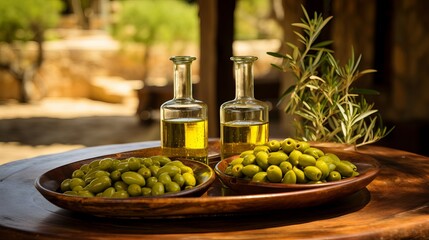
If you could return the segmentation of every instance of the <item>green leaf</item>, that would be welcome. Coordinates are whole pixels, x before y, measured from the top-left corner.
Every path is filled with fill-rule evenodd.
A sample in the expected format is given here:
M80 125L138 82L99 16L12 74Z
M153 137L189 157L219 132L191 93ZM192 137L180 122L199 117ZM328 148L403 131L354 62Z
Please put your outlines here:
M277 52L267 52L268 55L278 58L287 58L287 56Z
M346 121L348 121L348 117L343 107L339 104L337 104L338 109L339 109L341 114Z
M353 125L365 118L377 112L377 110L372 110L361 114L356 118L352 121L352 125Z
M327 46L333 43L333 41L331 40L327 40L329 41L324 41L317 43L312 46L312 49L322 48Z
M297 27L309 30L311 30L309 26L303 23L293 23L290 25Z
M280 70L283 71L283 68L281 66L271 63L271 66Z
M352 88L351 90L350 88L350 93L356 94L373 95L378 95L381 93L377 91L372 89L356 88Z

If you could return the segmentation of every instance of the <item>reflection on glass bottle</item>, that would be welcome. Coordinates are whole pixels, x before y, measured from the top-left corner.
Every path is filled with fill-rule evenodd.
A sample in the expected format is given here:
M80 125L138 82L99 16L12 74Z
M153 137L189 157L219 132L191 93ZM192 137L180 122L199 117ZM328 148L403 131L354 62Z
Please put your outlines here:
M174 62L174 98L162 104L160 108L161 127L161 140L162 154L166 156L174 158L179 157L183 157L196 160L207 163L208 147L208 132L207 105L201 101L193 99L192 91L191 68L191 64L197 58L188 56L176 56L169 59Z
M257 57L251 56L236 56L231 58L234 63L234 67L236 87L236 92L235 99L224 103L220 106L221 142L221 157L224 158L234 155L239 154L244 151L252 148L258 144L263 144L267 142L269 137L269 108L267 104L254 98L254 87L253 64Z

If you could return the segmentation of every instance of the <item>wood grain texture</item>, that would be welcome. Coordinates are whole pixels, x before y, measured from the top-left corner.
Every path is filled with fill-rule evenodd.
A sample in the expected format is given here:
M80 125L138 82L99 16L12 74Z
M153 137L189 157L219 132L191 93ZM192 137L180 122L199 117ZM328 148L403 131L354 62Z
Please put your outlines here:
M230 214L206 217L145 219L118 219L92 216L74 212L59 208L47 201L34 187L34 180L46 171L71 162L126 151L159 146L159 142L143 142L139 143L94 147L13 162L0 166L0 236L4 239L189 239L227 239L231 238L244 239L328 239L402 239L406 238L425 239L429 238L429 158L407 152L375 146L370 146L359 149L359 153L374 157L381 165L379 175L366 188L353 194L318 206L277 211L269 210L255 214ZM210 141L211 153L215 153L219 145L217 141ZM342 145L328 145L340 149ZM223 208L222 203L217 208Z

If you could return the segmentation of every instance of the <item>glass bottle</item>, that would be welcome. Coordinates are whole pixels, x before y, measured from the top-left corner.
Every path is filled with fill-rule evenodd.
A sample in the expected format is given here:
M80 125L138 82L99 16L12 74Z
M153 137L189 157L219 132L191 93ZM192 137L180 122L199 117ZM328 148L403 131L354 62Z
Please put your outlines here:
M222 104L220 108L220 113L221 157L225 158L230 156L239 154L244 151L251 149L256 145L267 143L269 136L269 108L267 104L254 98L254 87L253 64L257 57L251 56L235 56L230 58L234 63L234 67L236 90L235 99Z
M169 58L174 64L174 98L162 104L160 108L160 119L161 121L160 128L162 155L174 158L181 157L192 159L208 164L208 130L207 105L201 101L193 99L192 91L191 68L191 64L197 58L189 56L176 56Z

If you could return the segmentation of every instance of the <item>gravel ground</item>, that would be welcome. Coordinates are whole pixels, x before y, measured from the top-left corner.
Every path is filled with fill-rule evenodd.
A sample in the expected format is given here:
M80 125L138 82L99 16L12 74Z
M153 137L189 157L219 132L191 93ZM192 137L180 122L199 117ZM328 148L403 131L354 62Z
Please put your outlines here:
M0 104L0 164L22 159L31 158L36 156L57 153L84 147L111 144L116 144L159 139L159 127L156 122L149 126L141 126L135 114L137 99L130 99L122 104L112 104L84 99L71 99L45 99L39 102L30 104L21 104L14 102L8 102Z

